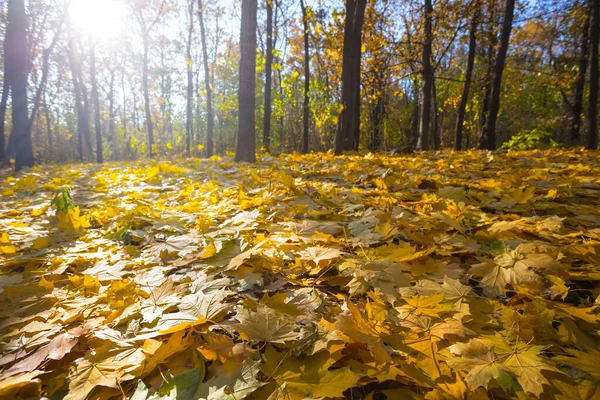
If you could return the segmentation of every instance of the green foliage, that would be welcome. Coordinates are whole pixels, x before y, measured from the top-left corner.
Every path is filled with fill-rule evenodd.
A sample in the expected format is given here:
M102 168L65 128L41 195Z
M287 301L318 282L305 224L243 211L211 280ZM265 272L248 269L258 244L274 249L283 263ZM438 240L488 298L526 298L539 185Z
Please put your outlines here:
M521 131L518 135L513 136L509 141L504 143L501 147L501 149L514 150L530 150L556 148L560 145L552 139L552 134L542 128L533 128L535 129Z
M70 193L69 188L65 187L60 190L56 191L55 195L51 202L51 206L55 207L56 214L66 214L71 209L75 209L76 205L72 198Z

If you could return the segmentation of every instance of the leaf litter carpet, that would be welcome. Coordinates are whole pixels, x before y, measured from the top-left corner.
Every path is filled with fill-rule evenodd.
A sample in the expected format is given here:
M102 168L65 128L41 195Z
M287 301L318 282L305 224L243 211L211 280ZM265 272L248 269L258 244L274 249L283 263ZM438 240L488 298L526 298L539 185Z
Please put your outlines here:
M326 154L261 157L256 165L236 164L229 158L94 165L41 166L23 174L1 171L0 236L0 399L32 398L69 399L300 399L337 398L360 399L503 399L507 398L600 399L600 163L597 153L572 150L499 154L480 152L442 152L402 157L378 155L335 157Z

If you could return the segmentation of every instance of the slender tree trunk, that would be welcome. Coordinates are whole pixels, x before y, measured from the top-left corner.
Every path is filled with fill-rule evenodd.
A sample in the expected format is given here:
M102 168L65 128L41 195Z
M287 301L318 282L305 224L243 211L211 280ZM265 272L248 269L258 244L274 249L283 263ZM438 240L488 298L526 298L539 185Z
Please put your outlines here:
M432 149L436 150L440 149L441 142L440 137L440 123L438 102L437 89L437 82L435 76L435 71L433 71L432 84L432 136Z
M591 51L590 74L590 83L589 104L588 117L589 125L586 146L586 150L596 150L598 147L598 127L597 123L598 103L598 92L599 88L598 75L599 64L598 64L600 33L600 0L590 0L591 4L590 40Z
M122 76L122 83L121 81L123 100L122 119L122 123L123 131L126 135L128 133L127 114L127 109L126 105L127 103L125 83L125 73L123 73Z
M302 153L307 154L309 151L309 116L310 94L310 65L309 32L307 11L304 0L300 0L303 21L304 51L304 90L303 113L303 130Z
M481 128L479 134L478 142L479 149L485 149L486 145L486 133L485 133L489 111L489 107L491 99L492 85L494 67L495 51L497 43L497 35L495 29L495 0L488 0L488 36L487 63L487 68L485 78L485 82L484 95L481 112Z
M84 139L87 138L89 131L89 118L86 114L86 111L83 105L82 81L80 81L79 64L75 54L74 44L71 37L69 38L68 49L68 56L71 69L71 74L73 89L75 96L75 108L77 119L78 149L79 159L82 163L87 153L85 150L88 148L84 146Z
M6 144L5 135L5 122L6 112L10 90L10 86L7 79L5 74L3 83L2 96L0 102L0 166L5 162L5 148ZM6 66L5 69L6 72Z
M481 4L481 0L473 0L472 2L473 14L470 27L467 66L464 84L460 103L457 114L457 120L455 134L455 150L462 150L463 132L463 128L470 91L475 61L477 46L477 31L479 23Z
M263 147L268 153L270 149L270 135L271 125L272 103L272 75L273 53L273 0L266 0L267 17L266 36L266 49L265 72L265 102L264 106Z
M207 124L206 151L207 157L211 157L214 152L214 140L213 136L214 128L214 113L212 103L212 96L213 96L211 84L211 78L208 59L208 53L206 41L206 37L204 19L204 10L202 0L198 0L199 12L200 31L202 48L203 60L205 79L205 83L207 106ZM256 32L256 21L254 30ZM255 3L255 10L257 6ZM253 35L256 37L256 33Z
M52 125L52 121L51 114L47 101L46 95L46 91L44 91L43 98L43 106L45 113L45 121L46 123L47 135L48 144L51 148L53 144Z
M91 43L90 48L90 71L92 87L92 99L94 103L94 120L96 139L96 159L97 163L103 163L102 129L101 124L101 120L99 98L97 83L96 71L95 52L95 45Z
M14 141L15 167L17 171L25 167L33 166L34 160L31 137L31 133L28 129L29 124L28 109L27 86L29 69L28 65L29 49L27 38L27 22L24 0L9 0L8 5L8 22L6 32L6 44L4 56L6 61L5 79L9 78L9 83L11 87L12 107L12 122L11 141Z
M381 125L385 117L385 98L386 84L384 83L383 72L379 71L377 78L377 84L375 96L376 96L376 100L371 109L372 133L372 139L369 147L371 151L378 151L384 142L382 139L383 134Z
M487 119L486 132L486 149L491 150L496 150L496 129L497 121L500 105L500 94L502 87L502 77L505 65L510 39L512 28L514 14L515 0L506 0L506 2L500 42L500 46L494 69L494 75L491 95L489 107L489 115Z
M257 36L257 0L242 0L242 16L240 46L240 76L238 120L238 131L236 157L236 161L256 162L255 124L256 86L256 58Z
M573 105L573 116L571 126L571 141L575 143L579 142L581 136L580 133L582 123L583 101L589 54L589 35L591 12L590 8L586 6L586 16L583 29L581 41L581 51L579 61L579 68L575 88L575 97Z
M360 86L361 78L360 74L361 62L362 31L367 0L346 0L346 16L345 20L342 71L342 111L339 117L335 140L335 153L339 155L345 151L358 149L360 138Z
M114 155L118 157L119 150L118 149L118 141L116 136L115 119L116 118L115 113L115 71L111 69L110 74L109 91L108 95L109 109L109 130L108 135L109 139L112 143L113 148L112 149Z
M149 74L149 54L148 31L142 32L143 38L143 68L142 81L145 113L148 142L147 150L149 157L153 158L154 152L153 148L154 142L154 137L152 116L150 100L148 76Z
M419 136L419 125L420 121L419 117L420 107L420 101L419 94L420 92L416 73L413 72L412 85L413 83L413 102L411 120L411 145L416 148Z
M431 113L433 82L433 70L431 62L432 52L432 44L433 36L432 27L433 9L432 0L425 0L424 5L424 41L422 57L423 79L423 94L421 114L419 139L416 146L420 150L429 150L429 139L431 124Z
M186 115L186 150L188 154L191 154L191 145L193 137L193 100L194 95L193 74L192 44L194 21L194 12L193 12L195 3L194 0L190 0L188 7L189 12L188 17L189 17L188 36L186 46L187 83L187 92Z

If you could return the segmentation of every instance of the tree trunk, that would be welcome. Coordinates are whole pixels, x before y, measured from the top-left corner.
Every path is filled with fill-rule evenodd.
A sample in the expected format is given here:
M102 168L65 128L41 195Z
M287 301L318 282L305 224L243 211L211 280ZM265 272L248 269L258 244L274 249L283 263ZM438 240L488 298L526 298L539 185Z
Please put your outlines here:
M431 111L433 84L433 69L431 64L432 50L432 42L433 38L432 27L433 9L432 0L425 0L424 9L424 41L422 57L423 90L422 91L423 95L422 104L420 124L420 130L419 139L416 146L420 150L429 150L429 140L431 120Z
M506 2L499 48L494 70L494 76L491 91L491 95L489 107L489 115L487 119L486 132L486 144L485 148L489 150L496 150L496 129L497 121L500 105L500 94L502 87L502 77L505 65L511 34L513 21L515 4L515 0L506 0Z
M579 68L575 88L575 97L573 105L573 116L571 126L571 133L570 137L572 142L575 143L579 142L580 138L580 132L582 123L583 101L589 54L589 35L591 12L590 8L587 6L586 14L581 41L581 51L579 61Z
M266 0L267 17L266 36L266 49L265 72L265 94L263 136L263 146L266 152L269 152L270 148L270 135L271 125L272 103L272 75L273 53L273 0Z
M438 101L437 90L437 84L435 76L435 71L431 71L433 72L432 81L432 120L433 118L432 127L432 145L431 147L435 150L439 150L441 144L440 135L440 126Z
M82 163L84 159L88 154L89 150L89 142L87 147L84 147L84 141L90 136L89 129L89 116L85 107L84 104L88 100L83 100L84 95L80 75L79 59L78 61L75 54L74 44L71 37L69 38L68 49L68 56L71 69L71 74L73 89L75 96L75 105L77 120L78 146L79 158Z
M310 94L310 70L309 37L308 17L306 7L303 0L300 1L303 21L304 51L304 90L303 113L303 130L302 153L305 154L309 152L309 116Z
M5 79L8 79L11 87L12 109L12 126L11 139L14 140L15 167L17 171L25 167L31 167L34 163L31 134L28 129L29 123L28 110L27 87L29 69L28 65L29 59L29 50L27 36L27 23L24 0L9 0L8 5L8 22L6 31L5 64Z
M487 123L487 119L489 114L489 107L491 99L492 85L494 66L495 50L497 42L497 36L494 25L495 25L495 0L488 0L488 40L489 40L487 52L487 68L485 78L485 85L483 102L481 112L481 126L478 141L478 147L481 149L485 149L486 143L486 138L485 131Z
M10 91L10 85L5 74L3 83L2 96L0 102L0 166L5 162L5 125L5 119L8 100L9 95ZM6 72L6 65L5 70Z
M471 86L472 78L475 62L477 43L477 31L479 23L481 4L481 0L473 0L471 4L474 9L470 27L467 66L464 84L460 103L457 114L457 120L455 134L455 150L462 150L463 132L463 128L468 100Z
M109 130L108 135L109 139L112 143L112 150L114 158L118 158L119 151L118 148L118 141L116 136L115 117L115 71L111 69L108 98L109 106Z
M342 111L339 117L335 140L335 153L339 155L345 151L358 149L360 137L360 86L361 78L360 74L361 62L362 31L367 0L346 0L346 14L344 32L343 59L342 64Z
M192 43L193 38L194 16L194 0L190 0L188 6L189 16L188 36L186 46L187 83L186 122L186 150L188 154L191 154L191 146L193 135L193 100L194 95L193 74Z
M257 0L242 0L242 15L240 45L240 77L239 86L238 131L236 155L235 160L237 161L256 162L255 126L256 84L256 58L257 36Z
M91 43L90 48L90 71L92 87L92 99L94 103L94 120L96 139L96 159L97 163L103 163L102 131L101 126L101 120L99 98L97 83L96 73L95 52L95 45Z
M416 148L419 136L419 115L420 107L419 90L418 81L416 73L413 73L412 83L413 85L413 102L411 118L411 145Z
M198 10L203 59L205 79L205 83L207 106L207 126L206 149L207 157L211 157L214 152L214 140L213 136L214 128L214 115L212 103L212 97L211 78L208 60L208 54L206 42L206 37L204 21L204 10L202 0L198 0L199 12ZM256 33L256 21L254 30ZM255 3L255 9L257 7ZM256 10L254 12L256 15ZM256 39L254 41L256 44Z
M590 74L590 83L589 104L588 117L589 125L586 146L586 150L596 150L598 146L597 106L598 104L598 67L598 48L600 37L600 0L590 0L591 4L590 40L591 51Z
M377 84L375 96L376 96L376 100L371 109L372 133L372 139L370 145L370 150L374 152L380 150L381 146L384 141L382 139L383 134L382 129L382 124L385 117L385 85L382 77L382 73L378 73L376 80Z
M154 137L152 117L151 106L150 101L148 76L149 72L149 53L148 32L142 32L143 38L143 70L142 81L144 101L144 108L145 112L148 143L147 151L150 158L152 158L154 154L153 148L154 142Z
M45 113L45 121L46 123L47 135L48 144L51 148L53 144L52 125L52 120L50 110L47 101L46 97L46 93L44 90L43 99L43 106Z

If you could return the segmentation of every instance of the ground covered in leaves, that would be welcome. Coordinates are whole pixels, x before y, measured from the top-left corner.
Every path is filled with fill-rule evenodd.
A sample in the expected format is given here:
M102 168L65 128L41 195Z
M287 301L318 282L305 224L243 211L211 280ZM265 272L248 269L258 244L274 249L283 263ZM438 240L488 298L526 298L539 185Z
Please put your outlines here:
M335 157L328 155L262 157L256 165L236 164L230 158L122 164L47 166L15 175L5 170L0 176L0 398L133 399L311 399L324 398L379 399L517 398L600 399L600 161L596 152L555 151L499 154L481 152L443 153L397 157L378 155Z

